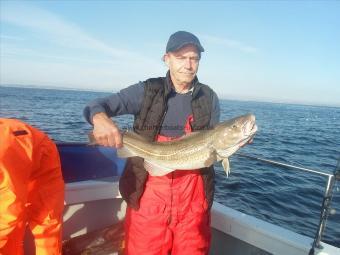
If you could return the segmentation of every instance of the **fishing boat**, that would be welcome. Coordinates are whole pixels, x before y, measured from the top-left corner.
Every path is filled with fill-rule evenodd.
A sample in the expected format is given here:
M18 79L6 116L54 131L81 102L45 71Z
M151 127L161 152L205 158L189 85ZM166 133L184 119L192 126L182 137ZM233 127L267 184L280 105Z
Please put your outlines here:
M124 246L124 238L123 227L126 205L119 194L118 181L125 165L125 160L117 157L115 149L101 146L89 146L85 144L61 143L58 146L61 158L63 174L66 184L66 192L63 230L64 248L63 253L67 255L72 254L123 254ZM329 208L329 200L335 182L340 179L340 169L338 168L333 174L315 173L325 175L328 179L320 217L320 223L314 239L294 232L256 218L218 203L214 202L211 213L212 241L210 254L223 255L265 255L269 254L282 255L304 255L308 254L329 255L340 255L340 248L328 244L321 241ZM34 247L32 239L27 230L25 240L25 254L34 254ZM256 160L267 161L268 164L283 164L281 163L240 154L241 156ZM299 167L295 167L304 171L315 171ZM290 165L285 167L294 167Z

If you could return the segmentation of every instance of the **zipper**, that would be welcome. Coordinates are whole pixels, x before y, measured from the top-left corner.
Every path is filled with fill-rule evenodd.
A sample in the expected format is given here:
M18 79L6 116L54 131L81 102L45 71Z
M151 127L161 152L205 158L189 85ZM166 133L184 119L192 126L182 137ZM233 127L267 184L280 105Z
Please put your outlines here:
M153 140L155 141L157 136L158 135L160 131L165 118L165 116L167 112L168 107L167 104L167 97L168 96L164 97L165 107L165 109L162 117L158 127L157 131L154 136Z

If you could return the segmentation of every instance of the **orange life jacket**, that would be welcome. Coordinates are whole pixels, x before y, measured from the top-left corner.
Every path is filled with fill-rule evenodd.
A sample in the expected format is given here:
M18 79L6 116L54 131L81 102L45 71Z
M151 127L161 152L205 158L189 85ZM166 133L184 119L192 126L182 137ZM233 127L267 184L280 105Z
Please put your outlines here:
M36 254L43 255L61 254L61 230L62 216L64 204L64 184L62 176L59 155L55 144L41 131L23 122L13 119L6 119L0 118L0 255L6 255L23 254L23 237L27 224L34 237L35 247Z

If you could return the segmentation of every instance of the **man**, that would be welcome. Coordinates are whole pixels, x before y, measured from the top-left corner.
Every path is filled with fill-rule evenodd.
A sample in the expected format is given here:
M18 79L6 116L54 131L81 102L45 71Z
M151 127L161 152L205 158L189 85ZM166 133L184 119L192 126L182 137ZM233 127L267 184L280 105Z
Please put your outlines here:
M84 110L84 116L93 126L93 134L99 144L106 146L122 147L122 136L117 126L109 117L125 114L133 114L135 118L133 126L134 131L145 137L148 141L166 141L177 139L186 133L197 130L209 129L219 122L219 103L216 94L206 85L200 83L196 76L198 70L201 54L204 50L197 36L185 31L178 31L170 36L163 59L169 70L166 77L152 78L126 88L111 96L93 101ZM210 243L210 209L213 201L214 185L214 172L213 167L197 170L175 171L165 176L158 177L149 175L145 169L141 157L129 158L120 181L120 191L123 198L128 204L125 223L126 237L126 254L208 254Z
M35 244L35 253L41 255L61 255L61 226L64 203L64 182L62 176L59 155L55 145L43 132L27 124L15 119L6 119L0 118L0 255L17 255L24 254L23 247L23 241L26 225L28 225L33 235Z

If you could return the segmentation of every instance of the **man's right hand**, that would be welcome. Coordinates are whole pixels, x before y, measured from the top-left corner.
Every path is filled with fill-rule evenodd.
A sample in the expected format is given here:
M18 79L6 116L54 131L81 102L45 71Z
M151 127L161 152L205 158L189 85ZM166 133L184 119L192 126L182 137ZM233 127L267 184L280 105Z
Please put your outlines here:
M109 146L118 148L122 147L122 136L116 124L104 113L98 113L94 115L92 120L93 124L93 135L97 143L104 146Z

